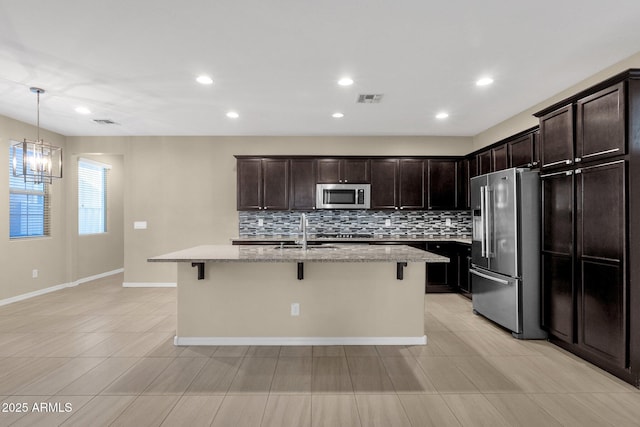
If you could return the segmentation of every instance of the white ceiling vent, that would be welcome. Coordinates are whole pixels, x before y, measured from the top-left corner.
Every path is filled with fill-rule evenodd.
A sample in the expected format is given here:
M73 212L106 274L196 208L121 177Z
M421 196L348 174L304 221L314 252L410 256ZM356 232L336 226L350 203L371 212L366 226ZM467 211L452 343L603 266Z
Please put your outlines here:
M95 122L102 125L116 125L119 124L109 119L94 119L94 123Z
M383 96L383 94L360 94L357 99L357 103L365 103L369 104L374 103L380 103Z

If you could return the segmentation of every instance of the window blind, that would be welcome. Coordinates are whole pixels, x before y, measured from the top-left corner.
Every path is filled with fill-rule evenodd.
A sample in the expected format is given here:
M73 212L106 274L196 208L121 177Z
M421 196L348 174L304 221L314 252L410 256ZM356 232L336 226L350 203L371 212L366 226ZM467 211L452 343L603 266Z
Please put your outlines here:
M10 238L14 238L37 237L50 235L50 206L49 183L44 183L36 184L24 181L23 176L17 177L13 175L13 171L12 154L14 149L17 157L16 167L22 167L23 158L22 147L11 146L9 158L9 204Z
M78 163L78 230L79 234L90 234L105 233L107 230L107 175L110 165L83 158L79 158Z

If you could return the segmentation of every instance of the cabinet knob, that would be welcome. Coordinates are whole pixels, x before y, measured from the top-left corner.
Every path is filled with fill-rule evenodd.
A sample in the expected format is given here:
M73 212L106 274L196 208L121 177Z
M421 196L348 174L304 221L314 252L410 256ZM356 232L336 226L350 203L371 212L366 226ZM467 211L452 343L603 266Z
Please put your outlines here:
M580 169L576 169L575 172L576 176L577 174L581 174L582 172L582 170Z
M532 167L533 165L533 163L527 163L527 167Z
M565 164L569 165L572 164L572 160L565 160Z
M540 163L536 161L535 161L531 164L534 166L536 166Z
M405 209L403 208L405 207L400 207L401 210Z
M395 207L395 210L398 210L398 207Z
M580 157L576 157L574 160L576 164L577 163L581 162L581 158Z
M267 210L267 207L264 207L264 210Z

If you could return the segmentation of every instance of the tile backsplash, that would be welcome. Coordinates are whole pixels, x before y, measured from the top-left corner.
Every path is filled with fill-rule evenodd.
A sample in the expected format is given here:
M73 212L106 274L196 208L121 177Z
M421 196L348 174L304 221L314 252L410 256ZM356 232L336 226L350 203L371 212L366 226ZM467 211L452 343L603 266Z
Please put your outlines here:
M306 212L308 221L307 231L310 236L320 233L331 234L369 234L382 237L398 236L417 237L425 236L434 237L467 237L471 235L472 225L471 211L391 211L369 210L315 210ZM279 236L298 236L299 228L301 212L275 211L239 211L239 237ZM446 224L450 219L450 225Z

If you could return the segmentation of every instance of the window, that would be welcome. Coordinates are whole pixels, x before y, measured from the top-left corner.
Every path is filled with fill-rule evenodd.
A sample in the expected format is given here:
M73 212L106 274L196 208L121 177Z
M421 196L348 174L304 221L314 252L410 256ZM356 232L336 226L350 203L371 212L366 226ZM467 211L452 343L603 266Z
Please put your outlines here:
M107 172L112 166L91 160L80 158L78 162L78 231L80 235L103 233L107 232Z
M11 163L11 151L10 151L9 162L9 202L10 238L40 237L49 235L49 185L45 183L33 184L35 183L25 182L22 176L19 177L13 176L13 166ZM16 150L17 158L17 164L22 164L22 147L11 146L10 149Z

